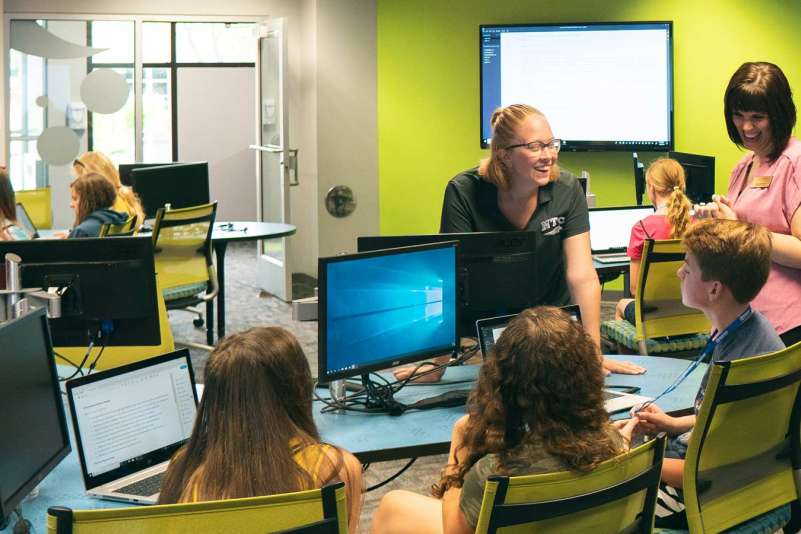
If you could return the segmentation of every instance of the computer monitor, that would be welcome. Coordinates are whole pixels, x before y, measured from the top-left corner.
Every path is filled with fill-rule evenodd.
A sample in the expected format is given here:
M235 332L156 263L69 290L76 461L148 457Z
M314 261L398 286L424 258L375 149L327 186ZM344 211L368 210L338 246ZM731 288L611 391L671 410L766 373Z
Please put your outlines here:
M399 236L365 236L357 238L357 249L361 252L455 240L459 242L459 274L458 278L460 315L459 334L464 337L475 336L475 324L478 319L519 312L536 304L551 304L547 289L537 275L540 271L536 232L520 231L516 232L493 232L438 234Z
M644 165L639 160L637 153L635 151L632 155L633 159L634 181L635 185L635 205L642 205L646 187L645 182L645 172Z
M579 22L500 25L492 24L479 26L478 60L480 71L480 138L482 149L490 144L492 135L491 116L496 108L513 104L530 104L547 115L554 134L562 140L562 150L665 151L674 147L672 22L632 22L593 23Z
M58 465L70 452L70 444L45 311L39 308L19 318L0 324L0 344L4 348L0 352L0 404L5 414L0 442L0 529L4 528L10 514L44 477Z
M457 324L457 244L453 242L442 243L323 258L319 258L318 351L318 376L324 381L363 375L375 371L445 353L456 353L458 349Z
M169 203L173 209L183 208L210 203L208 165L207 161L206 162L183 163L152 167L144 167L134 169L130 172L133 190L140 196L147 219L155 217L157 210Z
M686 193L688 198L695 204L703 202L710 202L712 196L715 192L715 158L711 156L692 154L672 151L668 153L668 157L676 160L681 164L685 171L686 179Z
M166 162L164 163L141 163L121 164L118 166L118 170L121 182L124 185L132 187L133 184L131 174L134 169L156 167L171 165L174 163L172 162Z
M92 341L97 341L102 333L102 346L135 346L160 344L160 337L152 240L148 237L130 237L116 239L96 238L57 240L0 241L0 259L10 252L20 256L22 285L26 288L66 288L61 295L61 318L50 319L53 343L57 347L86 347ZM0 285L5 283L5 274L0 272ZM6 270L2 264L0 271Z

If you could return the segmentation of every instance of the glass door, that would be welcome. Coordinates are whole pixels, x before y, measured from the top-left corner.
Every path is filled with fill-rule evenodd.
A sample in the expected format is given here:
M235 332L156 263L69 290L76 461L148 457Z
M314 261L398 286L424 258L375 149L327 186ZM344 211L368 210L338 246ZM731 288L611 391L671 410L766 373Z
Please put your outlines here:
M296 177L296 151L289 149L288 108L286 97L286 80L284 71L287 57L285 19L273 19L263 25L258 43L258 55L256 64L257 96L257 142L250 147L257 152L257 189L259 222L290 223L289 200L290 175L294 172ZM291 270L287 264L289 255L287 238L279 238L259 242L257 278L261 288L286 301L291 299Z

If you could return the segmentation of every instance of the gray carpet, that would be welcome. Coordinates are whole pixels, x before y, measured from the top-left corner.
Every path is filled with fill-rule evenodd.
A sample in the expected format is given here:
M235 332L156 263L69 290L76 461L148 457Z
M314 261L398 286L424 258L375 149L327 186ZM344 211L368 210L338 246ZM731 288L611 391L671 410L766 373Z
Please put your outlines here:
M227 310L226 327L228 334L256 326L278 325L288 329L297 336L309 360L312 374L316 376L317 364L317 322L293 322L290 305L260 290L256 283L255 263L256 249L254 243L234 243L229 246L226 258L226 304ZM370 519L383 495L392 489L404 489L428 495L432 484L438 480L439 471L447 459L446 455L419 458L411 468L394 481L365 495L361 517L360 532L368 532ZM182 312L170 312L170 318L175 338L205 343L205 331L193 328L191 314ZM386 479L404 466L407 460L383 462L370 465L365 476L366 487L370 487ZM204 352L192 349L193 366L199 382L203 382L203 372L208 355ZM614 313L614 295L610 294L602 306L602 319L610 319ZM308 284L308 278L302 282Z

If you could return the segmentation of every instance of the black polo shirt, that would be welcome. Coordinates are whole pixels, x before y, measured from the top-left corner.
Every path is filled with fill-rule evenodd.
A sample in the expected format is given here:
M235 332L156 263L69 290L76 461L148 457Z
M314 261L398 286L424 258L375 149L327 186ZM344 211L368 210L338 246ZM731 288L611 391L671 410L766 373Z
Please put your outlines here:
M541 287L547 288L543 297L543 304L562 306L570 304L570 297L566 282L562 241L569 237L590 231L586 199L580 184L572 173L562 171L558 179L539 189L538 204L525 229L536 233L537 252L542 259L538 272L531 274L540 278ZM496 186L482 179L475 168L459 174L450 181L446 187L441 218L440 233L491 232L520 230L507 220L498 207Z

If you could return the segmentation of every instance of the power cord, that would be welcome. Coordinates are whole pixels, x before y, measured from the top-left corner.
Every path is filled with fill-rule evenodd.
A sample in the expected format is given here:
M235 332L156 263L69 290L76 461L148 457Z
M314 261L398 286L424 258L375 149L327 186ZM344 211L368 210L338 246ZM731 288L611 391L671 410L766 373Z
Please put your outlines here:
M397 472L388 478L381 482L372 486L368 487L365 491L365 493L378 489L391 482L397 478L401 475L413 465L417 459L417 457L413 457L412 459Z

